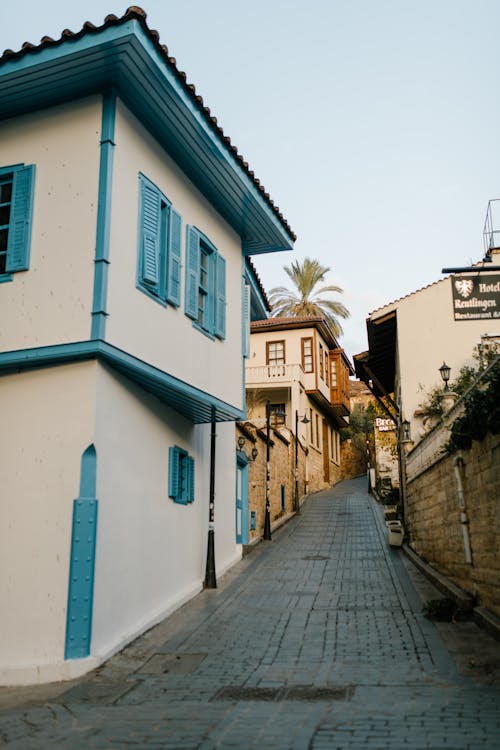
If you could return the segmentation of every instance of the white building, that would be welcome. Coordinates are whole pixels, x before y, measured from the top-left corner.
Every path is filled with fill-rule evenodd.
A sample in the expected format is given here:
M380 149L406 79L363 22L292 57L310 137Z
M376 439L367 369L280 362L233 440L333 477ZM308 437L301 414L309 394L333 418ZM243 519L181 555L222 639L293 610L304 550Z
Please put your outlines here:
M244 366L250 309L254 317L266 314L248 255L292 248L294 236L281 214L153 32L148 29L143 11L131 7L121 19L110 15L99 29L87 24L80 30L0 57L0 406L1 526L0 601L2 613L0 684L19 684L68 678L88 671L203 588L209 539L210 469L214 459L215 567L219 575L242 555L236 536L234 420L245 416ZM216 423L216 451L211 451L211 422Z
M354 356L357 377L370 385L376 397L394 394L394 404L388 404L391 415L397 423L409 422L411 440L416 444L430 427L420 406L434 387L444 387L438 370L444 362L451 368L451 379L456 378L464 365L473 365L475 346L487 347L489 341L500 339L500 277L499 270L500 250L489 248L490 261L448 276L372 312L367 319L369 351Z

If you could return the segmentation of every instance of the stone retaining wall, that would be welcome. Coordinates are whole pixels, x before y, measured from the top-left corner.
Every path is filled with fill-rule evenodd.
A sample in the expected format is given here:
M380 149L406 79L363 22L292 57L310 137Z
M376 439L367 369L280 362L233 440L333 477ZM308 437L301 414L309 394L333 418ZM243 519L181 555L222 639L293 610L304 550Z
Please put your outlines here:
M495 614L500 617L500 437L490 434L482 442L474 441L470 449L462 451L463 465L461 472L472 554L472 565L465 560L464 542L453 461L457 454L436 457L433 463L423 470L414 473L407 484L406 499L406 520L412 548L434 567L466 591L476 596L481 604ZM411 470L412 458L411 453L408 458Z

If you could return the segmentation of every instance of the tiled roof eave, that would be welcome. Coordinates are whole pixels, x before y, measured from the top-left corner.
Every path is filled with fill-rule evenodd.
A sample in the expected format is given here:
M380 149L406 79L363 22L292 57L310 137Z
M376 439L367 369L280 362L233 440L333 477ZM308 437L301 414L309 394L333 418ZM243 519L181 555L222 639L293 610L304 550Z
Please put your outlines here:
M281 213L201 98L160 42L158 33L148 28L144 11L133 5L120 19L110 14L99 28L87 22L77 34L65 29L57 41L44 36L38 46L25 43L17 53L7 49L0 58L0 109L6 117L33 110L34 106L49 106L77 95L83 96L111 85L116 87L128 106L139 112L146 125L162 143L162 136L172 148L172 155L183 169L241 236L245 255L292 248L295 236ZM173 101L184 116L184 139L172 143L172 129L167 116ZM149 93L142 85L149 77L155 82ZM205 165L197 166L201 153L205 158ZM47 85L46 75L53 75L51 85ZM62 71L71 68L65 78ZM225 190L222 194L218 188L221 184Z

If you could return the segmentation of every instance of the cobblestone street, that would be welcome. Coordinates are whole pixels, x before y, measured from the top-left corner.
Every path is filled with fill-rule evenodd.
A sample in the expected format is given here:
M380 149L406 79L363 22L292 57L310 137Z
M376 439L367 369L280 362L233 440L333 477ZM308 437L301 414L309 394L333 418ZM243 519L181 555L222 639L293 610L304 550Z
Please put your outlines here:
M218 590L204 592L85 679L71 683L32 688L0 689L0 744L24 750L35 748L90 748L201 749L230 748L278 750L383 748L387 750L461 750L500 747L500 680L493 664L474 675L473 651L499 660L498 644L470 622L439 627L422 616L422 596L432 589L410 566L400 551L388 547L380 508L366 492L366 480L357 479L310 497L301 514L274 534L272 543L261 543L220 581Z

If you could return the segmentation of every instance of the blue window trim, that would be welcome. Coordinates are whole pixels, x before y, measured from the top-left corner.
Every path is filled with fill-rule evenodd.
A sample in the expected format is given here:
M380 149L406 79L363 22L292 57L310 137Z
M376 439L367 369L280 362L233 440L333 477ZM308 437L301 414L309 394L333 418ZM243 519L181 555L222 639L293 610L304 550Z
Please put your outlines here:
M185 505L192 504L195 499L195 466L193 457L184 449L177 446L170 446L169 451L168 478L168 492L169 496L175 503Z
M192 326L211 340L224 340L226 336L225 327L226 292L226 279L225 260L207 236L194 226L188 225L186 229L186 259L185 282L185 314L192 319ZM207 274L208 278L206 290L206 318L203 326L199 321L198 308L198 299L200 287L200 277L201 255L203 251L208 259Z

